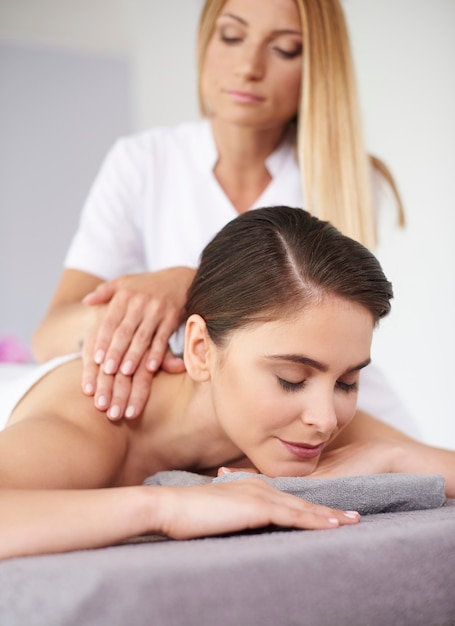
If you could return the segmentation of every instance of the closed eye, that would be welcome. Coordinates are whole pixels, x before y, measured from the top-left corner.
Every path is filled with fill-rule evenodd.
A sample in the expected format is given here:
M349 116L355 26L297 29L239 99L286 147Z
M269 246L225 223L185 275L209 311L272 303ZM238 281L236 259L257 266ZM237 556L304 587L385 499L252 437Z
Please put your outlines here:
M292 392L293 391L297 391L303 388L306 381L304 380L296 383L288 381L279 377L277 377L279 383L282 388L286 391Z
M274 48L278 55L286 59L292 59L297 57L301 55L302 49L300 46L296 49L292 50L288 50L278 47Z
M241 41L242 40L241 37L232 36L228 36L224 34L221 34L221 40L225 43L229 45L233 45Z
M339 389L347 393L355 392L358 391L358 383L357 381L353 383L346 383L341 381L337 381L337 385Z

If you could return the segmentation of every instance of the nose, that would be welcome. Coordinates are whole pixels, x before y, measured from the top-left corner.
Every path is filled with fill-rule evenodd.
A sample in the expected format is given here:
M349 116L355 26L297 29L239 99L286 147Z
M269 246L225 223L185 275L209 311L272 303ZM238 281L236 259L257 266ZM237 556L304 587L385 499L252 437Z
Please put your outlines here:
M265 73L265 63L264 52L260 47L250 43L251 44L246 44L241 48L235 71L238 76L240 76L246 80L258 80L262 79Z
M329 435L334 431L338 423L334 400L333 391L322 392L314 390L311 398L308 398L301 412L301 420L306 425L313 426L320 434Z

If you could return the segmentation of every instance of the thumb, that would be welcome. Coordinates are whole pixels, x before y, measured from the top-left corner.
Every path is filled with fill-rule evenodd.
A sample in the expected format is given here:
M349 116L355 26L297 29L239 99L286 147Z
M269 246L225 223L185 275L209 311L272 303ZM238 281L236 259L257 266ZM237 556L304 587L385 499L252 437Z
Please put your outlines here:
M109 282L104 282L97 286L94 290L90 292L83 298L82 303L90 305L102 304L111 300L116 291L116 287L114 281L107 281Z

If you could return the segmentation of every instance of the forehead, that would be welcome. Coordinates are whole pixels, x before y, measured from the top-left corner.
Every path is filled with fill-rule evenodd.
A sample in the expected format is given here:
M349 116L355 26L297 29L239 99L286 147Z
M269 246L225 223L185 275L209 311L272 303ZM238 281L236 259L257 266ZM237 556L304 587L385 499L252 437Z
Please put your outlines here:
M274 29L284 29L292 26L293 28L300 27L300 18L297 3L293 0L228 0L221 6L220 15L233 15L242 19L249 25L262 24L267 24L272 25Z
M374 323L373 315L362 305L338 297L330 297L316 303L301 312L268 322L258 323L234 332L226 347L240 358L254 355L258 357L284 354L302 355L338 368L347 368L369 359Z

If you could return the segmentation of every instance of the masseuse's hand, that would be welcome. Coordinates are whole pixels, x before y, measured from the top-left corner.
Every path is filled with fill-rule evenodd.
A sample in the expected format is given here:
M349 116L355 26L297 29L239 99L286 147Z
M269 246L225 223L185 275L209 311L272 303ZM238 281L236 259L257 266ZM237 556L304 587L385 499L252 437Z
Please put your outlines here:
M145 405L154 373L161 367L171 373L184 371L183 361L172 356L168 351L168 340L177 327L186 298L186 293L194 275L194 270L184 267L176 267L157 272L125 276L102 284L84 298L84 303L93 309L92 321L85 335L83 350L83 361L84 365L82 385L85 393L95 396L95 404L101 410L105 410L111 419L118 419L125 415L130 418L139 415Z
M324 529L335 528L342 525L355 524L360 520L360 514L350 511L346 512L311 503L300 498L280 491L272 487L259 477L225 483L212 484L194 487L159 487L159 504L153 506L153 515L159 517L153 521L153 530L176 539L186 539L203 536L221 534L271 525L304 529Z

